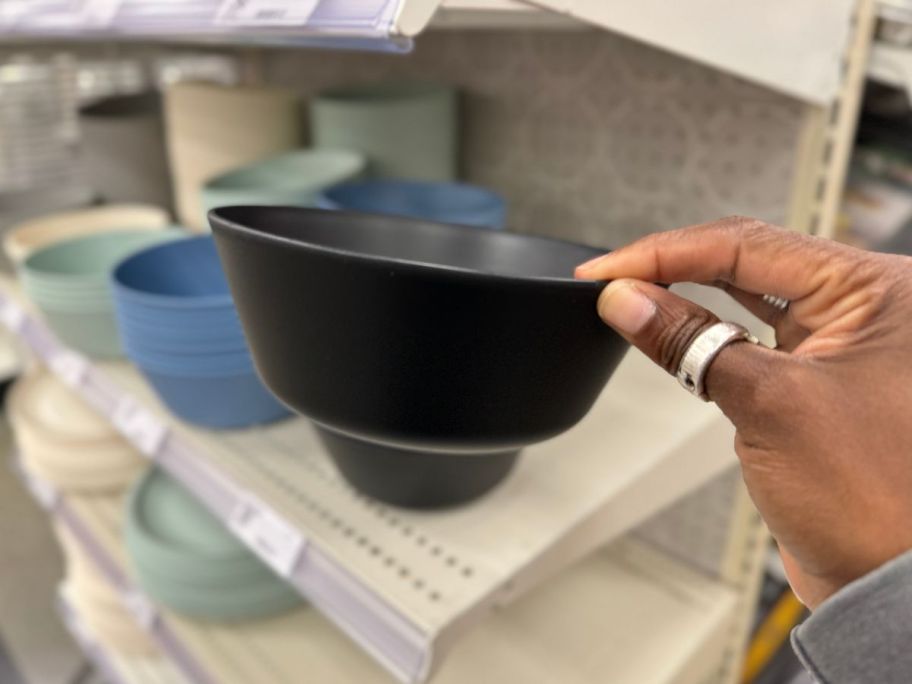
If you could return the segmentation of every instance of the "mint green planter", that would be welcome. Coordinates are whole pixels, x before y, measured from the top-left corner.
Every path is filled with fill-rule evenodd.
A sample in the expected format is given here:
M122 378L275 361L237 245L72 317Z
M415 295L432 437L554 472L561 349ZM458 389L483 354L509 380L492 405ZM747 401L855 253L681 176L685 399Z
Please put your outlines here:
M217 207L237 205L272 205L315 206L319 194L328 187L357 178L365 171L366 163L365 156L355 151L326 149L300 149L263 160L216 176L207 181L201 192L204 212ZM208 226L208 219L204 216L204 224Z
M309 106L314 147L350 149L362 152L368 158L368 174L379 177L442 181L454 180L457 175L458 123L456 91L448 86L429 84L372 84L328 91L314 98Z
M235 620L261 617L286 611L300 604L302 598L226 530L222 524L181 486L163 472L153 468L132 489L127 502L125 533L125 546L142 588L154 600L184 615L213 620Z

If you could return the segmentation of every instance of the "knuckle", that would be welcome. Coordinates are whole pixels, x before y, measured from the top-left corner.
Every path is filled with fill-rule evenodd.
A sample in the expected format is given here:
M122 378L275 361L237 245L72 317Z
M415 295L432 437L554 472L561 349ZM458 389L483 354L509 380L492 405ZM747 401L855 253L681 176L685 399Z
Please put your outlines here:
M670 318L666 312L660 312L660 319L664 318L656 338L655 352L657 362L668 372L673 374L677 372L682 358L696 337L718 319L708 311L699 309L687 316L674 318Z

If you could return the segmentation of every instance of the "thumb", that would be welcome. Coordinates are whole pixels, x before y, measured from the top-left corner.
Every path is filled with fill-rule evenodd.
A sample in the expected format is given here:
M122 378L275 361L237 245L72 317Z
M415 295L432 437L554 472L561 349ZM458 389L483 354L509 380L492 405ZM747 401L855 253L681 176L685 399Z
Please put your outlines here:
M684 355L694 340L704 331L720 321L713 313L655 284L629 279L618 279L609 283L600 295L598 309L600 317L626 339L668 372L675 376ZM752 390L769 377L772 364L783 362L788 356L762 346L746 343L733 343L724 347L710 365L705 378L706 391L739 428L739 417L750 415Z

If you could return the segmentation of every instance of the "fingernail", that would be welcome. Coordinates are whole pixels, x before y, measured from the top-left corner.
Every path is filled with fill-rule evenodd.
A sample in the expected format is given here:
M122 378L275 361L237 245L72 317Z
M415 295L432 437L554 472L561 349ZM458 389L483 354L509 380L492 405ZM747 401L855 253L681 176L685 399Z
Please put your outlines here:
M577 266L575 270L577 273L589 270L598 263L602 261L608 255L606 254L594 258Z
M614 281L608 284L599 299L598 313L604 321L621 332L633 336L643 329L656 313L656 306L654 302L628 281Z

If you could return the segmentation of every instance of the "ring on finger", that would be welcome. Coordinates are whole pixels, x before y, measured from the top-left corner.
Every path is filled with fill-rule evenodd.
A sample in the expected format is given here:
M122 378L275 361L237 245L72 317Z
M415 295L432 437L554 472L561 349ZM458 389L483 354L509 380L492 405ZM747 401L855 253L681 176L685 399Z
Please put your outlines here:
M709 401L705 386L705 377L711 364L724 347L732 343L740 341L746 341L756 345L759 341L745 328L738 324L730 322L719 322L712 325L698 335L691 343L682 357L676 376L682 387L695 396L705 401Z
M761 299L767 304L783 312L785 312L790 307L790 300L785 298L770 294L764 294Z

